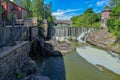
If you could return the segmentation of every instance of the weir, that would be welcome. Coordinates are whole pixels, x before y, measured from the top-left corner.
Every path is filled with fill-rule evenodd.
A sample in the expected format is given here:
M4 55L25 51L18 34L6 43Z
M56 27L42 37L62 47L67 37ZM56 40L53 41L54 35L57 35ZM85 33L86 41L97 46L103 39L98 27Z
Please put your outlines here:
M89 28L81 27L77 27L63 26L54 26L55 32L54 39L60 41L65 41L67 39L77 39L80 37L78 36L84 37L84 34L85 35L90 32L93 31L97 30L95 29L97 28ZM82 36L82 35L83 35L83 36Z

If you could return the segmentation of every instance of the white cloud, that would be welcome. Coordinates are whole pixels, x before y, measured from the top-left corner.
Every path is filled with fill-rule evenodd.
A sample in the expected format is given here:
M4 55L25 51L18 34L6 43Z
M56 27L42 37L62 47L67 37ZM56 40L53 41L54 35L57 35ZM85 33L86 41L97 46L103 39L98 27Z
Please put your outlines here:
M72 13L80 10L82 9L70 9L64 10L58 9L57 11L52 13L52 15L56 17L58 19L66 20L70 20L71 17L77 15L77 13Z
M53 16L60 16L66 13L71 12L78 11L82 9L70 9L64 10L58 9L57 11L52 13Z
M99 1L95 4L98 6L102 6L108 3L109 0L102 0L100 1Z

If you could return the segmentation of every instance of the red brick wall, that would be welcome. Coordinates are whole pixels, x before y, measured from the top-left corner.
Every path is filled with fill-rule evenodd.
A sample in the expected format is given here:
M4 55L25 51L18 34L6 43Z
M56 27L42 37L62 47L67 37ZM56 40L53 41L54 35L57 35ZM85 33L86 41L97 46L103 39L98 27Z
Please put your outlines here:
M7 18L7 5L5 1L1 3L3 4L2 5L4 9L4 10L2 14L3 21L4 20L8 19Z
M102 19L109 19L110 17L110 11L105 11L107 12L102 12Z
M2 4L4 8L4 12L2 14L4 20L10 19L9 18L11 14L16 14L17 18L18 19L22 19L22 11L26 11L26 16L28 12L28 11L21 7L10 1L9 0L8 4L4 1L3 0Z
M21 7L18 6L10 2L11 3L7 6L11 7L9 8L10 10L9 11L10 15L12 13L17 15L17 19L21 19L22 17L22 11ZM8 14L8 16L9 16L9 15Z

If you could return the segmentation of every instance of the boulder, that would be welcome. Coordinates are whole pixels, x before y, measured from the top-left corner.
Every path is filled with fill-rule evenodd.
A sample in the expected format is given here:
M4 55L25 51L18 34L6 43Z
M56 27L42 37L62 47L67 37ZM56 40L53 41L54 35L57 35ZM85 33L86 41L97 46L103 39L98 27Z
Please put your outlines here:
M45 43L44 49L45 48L47 50L53 50L53 46L51 44Z
M48 27L48 29L47 40L48 40L52 39L53 35L54 37L55 31L54 27Z
M23 74L24 76L22 77L30 75L37 73L38 68L37 70L37 64L35 63L36 62L31 59L30 59L26 62L24 62L24 64L20 66L21 67L17 70L16 74L17 72L19 76L19 72Z

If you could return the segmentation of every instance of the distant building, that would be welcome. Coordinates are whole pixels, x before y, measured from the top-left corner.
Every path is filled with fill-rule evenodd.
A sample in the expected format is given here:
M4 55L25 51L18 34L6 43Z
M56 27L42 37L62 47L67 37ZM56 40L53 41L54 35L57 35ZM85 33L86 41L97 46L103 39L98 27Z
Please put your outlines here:
M25 17L26 17L29 12L28 10L20 6L19 6L11 1L10 0L6 1L3 0L2 3L2 9L3 7L2 16L3 21L4 20L8 20L15 19L13 20L17 19L21 19Z
M110 17L111 10L109 9L104 9L106 10L102 11L101 16L102 17L101 20L101 25L103 28L107 28L106 23L106 22Z
M55 26L71 26L72 22L73 21L67 20L55 20L54 22Z

